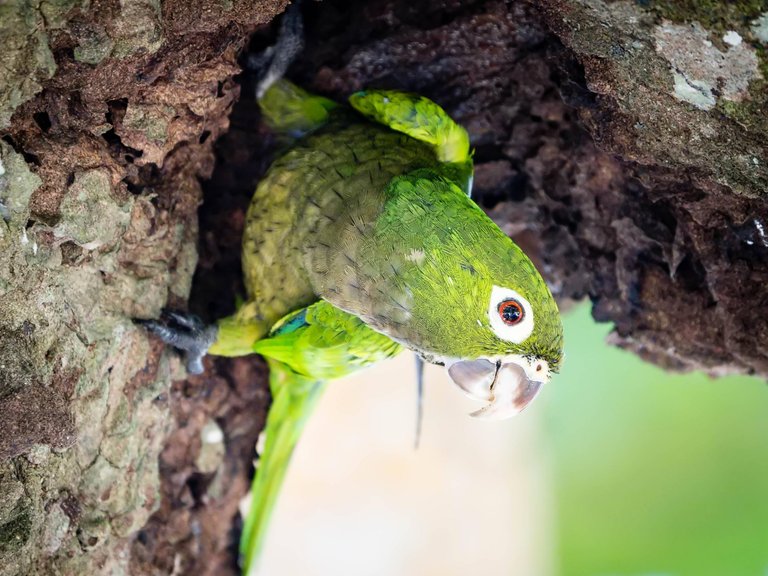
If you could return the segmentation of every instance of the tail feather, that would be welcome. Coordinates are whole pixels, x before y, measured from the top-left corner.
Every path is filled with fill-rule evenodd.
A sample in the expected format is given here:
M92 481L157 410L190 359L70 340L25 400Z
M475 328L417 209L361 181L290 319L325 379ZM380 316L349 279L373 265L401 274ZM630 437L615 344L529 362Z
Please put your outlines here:
M247 576L255 573L256 565L263 544L271 514L278 496L295 446L302 432L304 426L326 386L326 382L313 379L297 374L284 364L270 359L270 385L273 397L273 403L269 412L265 430L266 438L263 452L260 457L256 474L251 487L251 504L240 542L240 551L243 574Z

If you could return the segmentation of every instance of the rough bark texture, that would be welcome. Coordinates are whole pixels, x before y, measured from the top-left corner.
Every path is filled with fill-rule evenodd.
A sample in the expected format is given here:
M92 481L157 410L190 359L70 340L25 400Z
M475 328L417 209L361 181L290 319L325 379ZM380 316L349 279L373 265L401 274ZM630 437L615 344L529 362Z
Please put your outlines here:
M211 365L205 377L185 380L178 359L131 322L131 318L156 316L164 305L182 307L188 297L197 260L197 210L202 198L200 180L210 177L214 167L213 144L228 127L228 115L238 95L236 58L253 30L279 13L286 2L163 2L132 0L91 3L87 11L75 3L4 3L0 8L4 52L0 112L0 197L4 219L0 220L0 466L0 574L116 574L225 573L236 565L230 547L238 499L244 494L255 442L268 398L264 388L264 370L257 359Z
M20 0L0 5L0 35L6 48L0 58L0 422L0 574L222 574L235 573L236 507L247 486L253 447L268 402L263 365L256 358L208 361L206 376L185 379L178 358L132 324L130 318L156 316L163 306L184 307L192 291L191 307L211 320L232 311L240 284L238 245L250 193L269 161L270 137L260 128L248 75L239 104L236 57L254 30L282 11L284 3L153 1L35 3ZM307 49L291 74L306 87L340 98L364 86L410 89L436 99L468 128L477 153L476 198L507 232L535 256L561 302L591 297L596 319L616 323L613 341L667 368L768 374L768 326L761 311L768 305L767 154L768 7L762 2L710 2L543 0L539 2L384 0L355 4L328 0L307 5ZM271 36L263 30L252 46L265 47Z

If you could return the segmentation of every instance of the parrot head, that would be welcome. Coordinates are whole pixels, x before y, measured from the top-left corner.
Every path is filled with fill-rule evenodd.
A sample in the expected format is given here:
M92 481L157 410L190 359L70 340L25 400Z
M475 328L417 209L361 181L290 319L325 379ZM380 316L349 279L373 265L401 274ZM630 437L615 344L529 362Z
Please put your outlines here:
M556 303L545 283L528 258L509 238L498 238L495 248L490 248L472 261L449 262L442 258L445 274L438 278L440 309L434 310L427 306L420 320L433 327L427 339L413 348L427 361L444 365L451 379L471 398L487 403L472 416L490 419L503 419L519 413L534 399L542 387L559 368L562 357L562 325ZM414 293L414 316L421 315L418 295ZM446 260L452 260L453 253L449 252Z
M393 214L398 214L397 221L389 223L400 235L390 254L390 263L396 272L391 293L399 306L378 328L414 351L426 361L445 366L451 379L469 396L488 403L472 416L500 420L518 413L530 403L553 373L557 372L563 356L563 329L557 305L545 282L529 258L485 213L450 182L433 178L410 178L398 182L398 194L390 200Z
M543 289L537 282L523 281L508 273L478 279L478 304L467 317L475 319L475 326L470 330L469 321L456 326L455 331L467 330L463 335L454 337L463 341L463 347L473 351L464 356L441 358L451 378L468 396L488 403L471 415L491 419L503 419L517 414L530 404L541 388L559 368L562 356L562 328L556 305L545 285L543 294L537 293ZM473 341L467 344L464 334L470 335Z

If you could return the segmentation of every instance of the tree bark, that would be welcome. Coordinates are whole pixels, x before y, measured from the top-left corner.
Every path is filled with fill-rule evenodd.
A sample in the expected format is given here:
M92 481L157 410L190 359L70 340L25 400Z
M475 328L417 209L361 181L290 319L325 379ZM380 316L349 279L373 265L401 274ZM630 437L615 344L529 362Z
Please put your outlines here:
M131 318L156 316L164 306L189 307L210 321L231 312L242 289L238 254L245 209L273 148L253 102L253 77L240 74L236 59L255 31L282 11L286 2L143 0L38 3L19 0L0 6L0 38L5 39L0 86L0 574L235 574L238 504L248 485L253 449L269 401L263 364L256 358L206 360L206 375L186 378L178 358L132 323ZM307 48L290 73L302 86L340 99L362 87L403 88L434 98L470 131L477 167L474 197L536 260L563 306L590 297L596 320L614 322L613 342L669 369L768 374L768 326L761 311L768 302L767 116L767 8L756 3L603 2L599 0L544 0L540 2L383 0L354 4L328 0L306 5ZM252 43L254 51L270 44L272 32L262 28Z

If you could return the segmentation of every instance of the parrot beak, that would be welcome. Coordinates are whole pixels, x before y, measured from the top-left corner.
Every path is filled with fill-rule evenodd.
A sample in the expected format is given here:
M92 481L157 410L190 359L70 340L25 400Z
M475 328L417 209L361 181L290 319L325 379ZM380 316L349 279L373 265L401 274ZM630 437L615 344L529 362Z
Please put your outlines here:
M483 359L468 361L459 361L448 365L448 373L452 380L473 399L490 402L489 404L471 414L471 416L484 419L495 420L507 419L519 413L535 398L546 379L547 370L543 371L543 379L531 379L528 374L532 369L527 359L517 359L504 363L496 363ZM533 370L541 371L541 361Z

